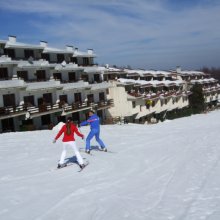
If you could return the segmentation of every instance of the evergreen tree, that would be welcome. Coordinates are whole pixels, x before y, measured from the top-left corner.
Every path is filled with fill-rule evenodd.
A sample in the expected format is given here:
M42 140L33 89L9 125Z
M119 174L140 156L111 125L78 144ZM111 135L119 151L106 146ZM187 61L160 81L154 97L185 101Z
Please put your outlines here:
M192 94L189 97L189 105L191 108L193 113L195 114L203 112L205 109L205 101L203 92L202 87L203 86L199 84L195 84L192 88L191 90Z

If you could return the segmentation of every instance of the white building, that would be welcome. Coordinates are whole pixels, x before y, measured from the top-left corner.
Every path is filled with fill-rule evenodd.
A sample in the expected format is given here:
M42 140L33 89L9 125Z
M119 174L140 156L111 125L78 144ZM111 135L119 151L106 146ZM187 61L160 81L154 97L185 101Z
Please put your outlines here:
M117 121L137 122L138 123L153 122L165 119L168 114L174 112L183 111L188 108L189 104L188 96L191 94L190 90L194 83L198 83L203 85L204 96L207 105L212 105L219 99L220 87L218 81L201 72L195 71L183 71L179 68L175 71L137 70L110 68L107 64L105 68L93 64L96 56L91 48L86 52L80 51L73 46L67 46L63 49L49 47L47 42L41 41L39 45L26 44L18 42L15 36L9 36L8 40L0 40L0 132L41 129L51 128L52 126L60 121L64 121L66 117L71 116L76 123L85 119L88 111L91 108L96 110L101 119L102 123L113 123Z
M87 111L92 108L97 110L97 113L104 121L106 113L106 109L112 106L112 100L106 98L108 90L111 86L111 84L103 81L103 68L94 65L94 52L90 49L86 52L81 52L76 48L68 45L64 50L48 47L48 43L41 41L39 45L31 45L18 42L15 36L9 36L8 40L0 40L0 132L11 131L28 130L48 128L71 115L75 121L78 122L85 119Z

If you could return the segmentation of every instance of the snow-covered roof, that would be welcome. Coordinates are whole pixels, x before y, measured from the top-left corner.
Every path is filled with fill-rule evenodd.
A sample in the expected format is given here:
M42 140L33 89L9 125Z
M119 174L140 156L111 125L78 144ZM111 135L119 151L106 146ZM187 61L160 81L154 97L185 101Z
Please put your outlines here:
M177 72L177 74L184 75L205 75L205 73L200 71L179 71L181 72Z
M106 67L106 71L111 72L124 72L124 70L118 68L110 67Z
M54 89L61 88L64 86L60 84L60 81L52 80L50 81L43 82L39 82L25 83L27 84L27 88L26 90L28 91L37 90L41 90Z
M0 38L0 43L2 44L6 44L7 42L7 40L1 40Z
M4 65L11 64L17 64L21 61L17 61L10 59L12 58L5 55L4 55L0 57L0 64L6 64Z
M48 53L63 54L73 54L74 51L72 51L65 49L61 49L49 47L45 47L43 51L43 53Z
M89 73L105 73L103 72L107 69L105 67L97 66L90 66L86 67L82 67L84 68L84 72Z
M84 52L76 50L75 49L73 56L74 57L96 57L96 54L92 53Z
M155 77L160 76L168 76L172 75L172 73L167 71L150 70L132 69L133 70L128 69L124 69L125 72L129 74L139 74L141 76L151 75Z
M91 85L90 86L88 82L80 81L79 82L73 83L68 83L62 84L63 88L63 90L67 90L78 89L84 89L88 88L86 89L91 89L92 86Z
M71 70L83 70L84 68L83 67L79 67L78 64L75 64L71 63L67 64L63 62L62 64L58 64L55 66L55 70L63 70L61 71L65 70L63 71L68 70L68 71Z
M15 42L7 41L5 47L6 48L15 48L30 49L42 49L43 51L44 47L40 45L28 44L23 43L19 42Z
M148 81L144 80L140 80L128 79L120 78L119 77L118 82L122 83L126 85L127 84L132 84L147 85L147 84L150 85L155 86L153 87L164 85L164 86L168 86L177 85L178 86L184 83L182 80L174 80L176 81L165 80L161 81L155 80Z
M18 67L21 68L34 68L45 67L47 68L55 66L53 65L55 64L50 64L48 61L44 60L40 60L36 61L21 61L18 63Z
M136 80L131 79L119 78L117 81L123 84L135 84L136 82L135 83Z
M210 83L217 82L217 80L213 78L209 78L207 79L203 79L195 80L191 80L191 83L201 83L199 84Z
M113 86L109 83L107 82L101 82L103 83L91 84L91 90L94 90L92 91L96 90L107 89Z
M24 80L16 79L11 79L13 80L8 80L0 81L0 89L16 88L25 88L26 86L26 82L25 84Z

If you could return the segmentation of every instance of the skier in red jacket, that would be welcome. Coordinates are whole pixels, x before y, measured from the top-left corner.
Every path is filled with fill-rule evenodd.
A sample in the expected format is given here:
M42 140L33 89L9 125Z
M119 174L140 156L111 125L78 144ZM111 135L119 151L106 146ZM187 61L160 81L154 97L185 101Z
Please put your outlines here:
M61 130L59 131L54 140L53 143L55 143L58 138L64 133L62 141L63 143L63 149L59 163L57 168L61 168L66 166L66 164L64 162L65 159L67 146L71 146L73 149L77 159L79 165L81 169L85 167L85 165L77 147L75 142L74 133L75 133L83 139L84 137L84 135L79 132L77 128L72 122L72 118L70 116L67 120L66 124L62 126Z

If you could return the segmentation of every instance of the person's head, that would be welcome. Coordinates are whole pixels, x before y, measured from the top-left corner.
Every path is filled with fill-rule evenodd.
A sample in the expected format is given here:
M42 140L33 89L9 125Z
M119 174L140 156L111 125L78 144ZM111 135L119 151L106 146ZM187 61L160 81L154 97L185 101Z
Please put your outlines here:
M92 116L95 112L95 111L91 109L88 113L89 116Z
M68 117L66 121L68 123L72 122L72 118L70 117Z
M67 129L66 134L69 135L71 134L71 126L72 118L70 117L68 117L66 121L66 125Z

